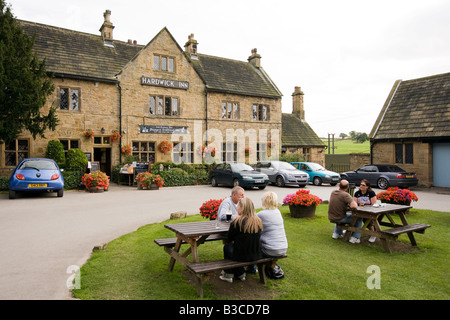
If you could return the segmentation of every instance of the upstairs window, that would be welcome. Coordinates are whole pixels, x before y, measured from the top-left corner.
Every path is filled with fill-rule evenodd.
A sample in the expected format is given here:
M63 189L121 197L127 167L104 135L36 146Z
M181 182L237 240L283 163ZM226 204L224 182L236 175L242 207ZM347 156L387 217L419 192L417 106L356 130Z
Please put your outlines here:
M270 120L270 107L266 105L258 104L253 104L252 107L253 120L262 121L266 121Z
M174 58L166 56L160 55L154 55L154 70L161 71L163 71L174 72L175 64Z
M150 96L149 101L149 111L150 115L156 115L175 116L179 116L180 112L179 99L175 97L163 96Z
M222 102L222 119L239 119L240 117L240 112L239 103L233 102Z
M67 88L62 88L61 86L59 94L59 104L60 110L77 111L79 111L80 103L80 93L79 89Z

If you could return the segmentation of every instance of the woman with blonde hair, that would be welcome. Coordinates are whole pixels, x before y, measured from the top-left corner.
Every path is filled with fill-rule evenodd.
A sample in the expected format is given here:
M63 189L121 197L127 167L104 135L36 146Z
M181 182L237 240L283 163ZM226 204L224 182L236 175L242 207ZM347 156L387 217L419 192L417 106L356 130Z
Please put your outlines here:
M224 247L224 258L239 261L253 261L261 258L260 238L263 227L261 219L257 216L253 202L248 198L243 198L239 200L237 211L238 211L238 215L230 225L228 236L228 242ZM223 270L220 279L229 282L233 282L233 276L241 280L245 280L245 271L243 267L238 268Z

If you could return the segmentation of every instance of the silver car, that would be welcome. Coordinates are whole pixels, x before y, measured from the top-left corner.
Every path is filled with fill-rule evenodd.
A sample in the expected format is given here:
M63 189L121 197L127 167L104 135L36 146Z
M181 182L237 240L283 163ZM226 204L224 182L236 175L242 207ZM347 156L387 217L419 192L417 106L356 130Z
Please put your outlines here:
M306 186L309 180L309 175L305 172L297 169L289 163L281 161L263 161L258 163L253 167L258 171L267 174L271 183L275 183L277 186L282 187L286 185L291 185L295 184L302 188Z

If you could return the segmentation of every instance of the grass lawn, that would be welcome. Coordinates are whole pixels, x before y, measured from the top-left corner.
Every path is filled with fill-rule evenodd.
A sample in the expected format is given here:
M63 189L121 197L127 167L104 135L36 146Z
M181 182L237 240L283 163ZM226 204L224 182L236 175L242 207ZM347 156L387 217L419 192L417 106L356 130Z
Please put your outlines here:
M370 142L368 141L363 142L365 143L357 143L349 139L341 140L343 139L335 139L335 143L334 144L336 148L334 153L337 154L361 153L370 153ZM324 138L322 138L322 142L323 141L325 145L328 145L328 139ZM330 142L330 148L332 144L332 143L331 139ZM327 155L328 154L328 150L326 150Z
M429 299L446 300L450 299L450 284L448 272L450 252L450 213L413 209L408 216L408 223L426 223L432 226L423 234L414 234L419 248L411 248L406 234L402 235L392 254L385 253L378 243L370 244L364 238L361 244L349 244L331 238L333 226L327 219L327 204L321 204L317 209L315 218L307 219L295 219L290 217L288 207L279 207L283 215L289 244L288 258L280 260L279 264L285 272L285 278L281 280L269 280L266 286L259 284L259 275L248 275L246 281L236 281L231 284L218 280L216 275L204 285L204 295L206 300L224 299L281 299L285 300L304 299L330 300L339 299L360 299L373 300L396 299L400 300ZM176 264L173 272L167 272L169 255L152 241L156 238L174 237L173 233L163 226L167 223L186 222L204 220L199 214L180 220L174 220L144 226L132 233L123 236L109 243L106 249L93 252L92 256L81 269L81 288L73 290L75 298L104 300L108 299L159 300L173 299L193 300L198 299L192 277L184 267ZM214 260L223 258L221 241L213 241L202 245L199 249L200 260ZM378 266L380 271L381 289L368 289L367 280L373 274L367 272L368 267L373 265Z

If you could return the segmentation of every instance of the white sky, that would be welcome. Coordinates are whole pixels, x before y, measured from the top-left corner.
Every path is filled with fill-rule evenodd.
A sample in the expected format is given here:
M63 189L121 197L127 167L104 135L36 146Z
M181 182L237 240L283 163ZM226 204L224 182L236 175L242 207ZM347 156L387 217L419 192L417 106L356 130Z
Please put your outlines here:
M260 0L256 1L238 0L171 0L167 1L141 0L78 0L74 1L58 0L7 0L16 18L100 35L99 29L103 22L103 14L106 9L111 10L111 22L115 25L114 38L123 41L130 39L137 40L138 44L147 44L162 28L167 27L182 48L187 40L190 33L194 33L199 53L244 61L250 56L252 47L258 49L263 67L283 94L282 106L284 114L292 111L292 95L295 86L300 86L305 94L304 99L306 120L319 136L324 137L328 134L355 131L369 133L395 81L412 79L450 72L450 0L379 0L375 1L359 0Z

